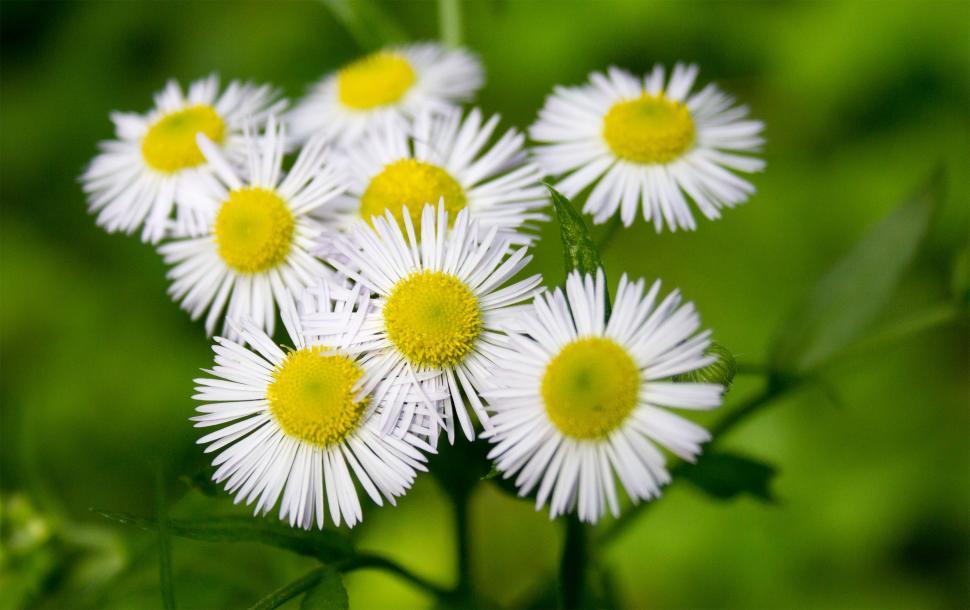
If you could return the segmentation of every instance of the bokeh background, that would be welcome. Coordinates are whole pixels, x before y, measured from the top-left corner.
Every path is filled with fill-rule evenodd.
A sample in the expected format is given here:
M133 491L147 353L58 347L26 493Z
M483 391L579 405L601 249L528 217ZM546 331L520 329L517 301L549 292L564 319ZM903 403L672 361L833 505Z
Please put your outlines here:
M0 310L0 483L3 517L0 608L160 608L154 537L102 520L90 508L153 514L156 465L162 464L172 516L238 511L227 496L205 497L178 479L201 461L190 424L192 378L210 362L209 341L166 296L165 270L154 250L133 238L103 233L88 215L77 178L99 140L111 137L109 110L144 110L169 76L185 82L209 73L273 82L294 98L312 81L363 52L359 44L321 2L2 2L0 6L0 201L2 205L2 306ZM877 327L952 298L954 260L966 244L970 155L970 5L966 2L572 2L554 1L463 3L463 41L481 55L489 77L477 103L520 129L529 125L553 84L580 84L590 71L614 64L643 73L655 62L697 61L702 81L716 80L767 122L767 172L754 178L759 193L747 204L691 233L657 235L641 221L618 235L604 256L609 273L661 278L694 300L717 338L751 366L762 362L793 308L856 240L943 165L946 197L923 248ZM826 374L827 391L809 388L774 404L725 438L723 445L778 466L774 505L747 498L715 503L690 486L677 485L624 535L598 552L598 563L611 573L617 599L627 608L966 608L970 603L969 375L968 326L957 321L846 360ZM473 586L496 605L513 608L540 599L555 574L562 535L560 524L484 482L474 493L471 511ZM172 546L177 600L185 608L243 608L306 571L313 562L263 547L174 540ZM396 510L370 510L353 535L361 547L382 551L429 578L448 584L455 578L452 515L445 493L430 476L423 476ZM346 578L352 608L429 608L434 601L382 572L358 572ZM439 33L434 2L396 2L377 5L406 39L434 39ZM534 264L552 286L563 278L556 228L547 225ZM728 409L758 389L759 378L741 375L727 398Z

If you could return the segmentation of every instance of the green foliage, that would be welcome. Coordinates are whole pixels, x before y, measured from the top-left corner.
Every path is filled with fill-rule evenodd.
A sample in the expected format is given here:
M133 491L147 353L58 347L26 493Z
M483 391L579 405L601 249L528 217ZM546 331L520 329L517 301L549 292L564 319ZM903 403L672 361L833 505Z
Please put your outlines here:
M340 574L334 568L326 568L320 573L320 578L316 585L306 593L301 602L301 610L346 610L350 607L348 597Z
M282 605L301 594L311 589L321 582L325 574L332 571L332 568L324 567L320 567L310 571L302 577L274 591L251 606L249 610L272 610Z
M777 469L770 464L728 452L709 451L701 455L695 464L685 464L677 473L710 496L719 500L731 500L743 495L748 495L764 502L775 502L775 497L770 485L777 474Z
M168 521L168 529L171 535L209 542L257 542L284 549L325 562L339 561L351 557L354 552L349 538L340 531L311 529L306 531L296 528L292 528L282 522L245 516L225 516L221 517L204 517L193 519L173 519ZM101 516L116 522L135 526L150 531L156 531L158 526L154 521L122 513L97 511Z
M547 183L546 186L550 193L559 224L565 268L569 271L576 270L583 274L595 274L603 265L597 247L593 241L588 227L580 214L569 200Z
M916 196L901 204L887 217L870 231L820 279L804 303L799 306L789 322L780 328L772 353L772 367L783 373L796 374L805 372L818 365L857 338L884 309L895 290L902 275L914 258L925 235L942 195L943 175L937 173Z

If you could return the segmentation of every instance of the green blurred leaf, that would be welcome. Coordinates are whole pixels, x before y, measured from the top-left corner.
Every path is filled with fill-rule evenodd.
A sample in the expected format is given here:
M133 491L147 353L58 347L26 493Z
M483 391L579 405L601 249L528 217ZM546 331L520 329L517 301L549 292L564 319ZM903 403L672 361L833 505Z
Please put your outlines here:
M544 184L550 192L559 223L563 248L564 261L567 272L576 270L584 274L595 274L598 269L603 267L599 254L590 232L582 217L568 199L548 184Z
M340 574L334 568L326 568L322 572L318 583L306 593L301 602L301 610L347 610L349 606L348 596Z
M371 0L320 0L324 4L364 51L374 51L385 45L404 41L406 37L401 27L381 7Z
M192 519L172 519L168 521L168 530L171 535L208 542L257 542L281 548L326 562L347 559L355 554L348 536L331 530L304 530L290 527L284 523L251 517L224 516ZM106 518L119 523L131 525L150 531L157 531L157 525L154 521L122 513L95 511Z
M891 214L871 230L839 261L820 279L806 301L797 308L789 323L783 326L773 348L771 361L775 370L787 373L799 373L809 370L836 353L859 335L877 317L891 297L903 273L918 251L940 199L943 180L942 172L934 176L916 196L898 206Z
M748 495L766 502L775 502L771 487L771 482L777 474L777 469L772 465L735 454L720 452L704 453L694 465L684 465L682 476L704 492L720 500L733 499L741 495Z

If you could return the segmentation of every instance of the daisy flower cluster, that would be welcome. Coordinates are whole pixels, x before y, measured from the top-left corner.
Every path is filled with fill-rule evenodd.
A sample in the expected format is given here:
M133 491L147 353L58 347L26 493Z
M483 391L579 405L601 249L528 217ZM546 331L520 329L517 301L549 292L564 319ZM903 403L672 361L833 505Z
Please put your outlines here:
M747 199L755 188L738 174L760 171L761 124L712 84L694 91L698 67L677 64L669 74L659 65L643 78L617 68L591 75L586 85L554 88L527 135L476 107L467 107L485 81L481 62L468 51L426 43L380 49L325 76L292 106L273 86L205 78L184 88L172 80L156 97L150 112L111 114L117 136L106 142L80 178L91 212L106 231L135 233L155 247L169 268L170 294L213 338L214 364L197 382L195 425L205 430L199 441L213 457L214 479L259 514L274 510L293 527L353 526L363 518L361 492L377 505L392 504L407 491L441 442L488 442L496 469L553 516L572 512L588 523L621 511L620 487L632 503L656 498L669 480L666 452L692 461L710 437L704 429L675 412L719 407L723 386L684 379L716 361L697 312L676 290L663 295L660 284L621 277L612 300L603 273L570 273L564 286L547 290L529 266L541 223L550 219L545 179L572 198L585 195L584 209L598 224L615 215L628 227L639 213L658 230L696 229L695 209L710 220Z

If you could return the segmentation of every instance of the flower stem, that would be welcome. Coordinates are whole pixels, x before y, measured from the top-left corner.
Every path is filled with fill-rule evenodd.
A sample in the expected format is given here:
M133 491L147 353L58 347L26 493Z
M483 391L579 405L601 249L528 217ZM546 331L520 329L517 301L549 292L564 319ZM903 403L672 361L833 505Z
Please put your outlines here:
M249 610L271 610L280 606L317 585L321 579L326 567L322 566L312 570L299 579L288 584L274 591L251 606Z
M439 27L441 40L446 45L452 47L460 46L462 37L461 26L461 9L460 0L438 0L438 5Z
M590 562L589 551L589 539L587 529L581 521L574 515L569 515L565 520L565 535L560 565L559 578L560 587L559 594L559 607L570 610L582 607L585 596L586 577L588 566Z
M440 586L414 573L408 569L393 561L384 557L367 553L360 553L340 567L344 571L350 571L370 568L383 570L398 576L419 588L424 590L440 598L453 596L453 591Z

